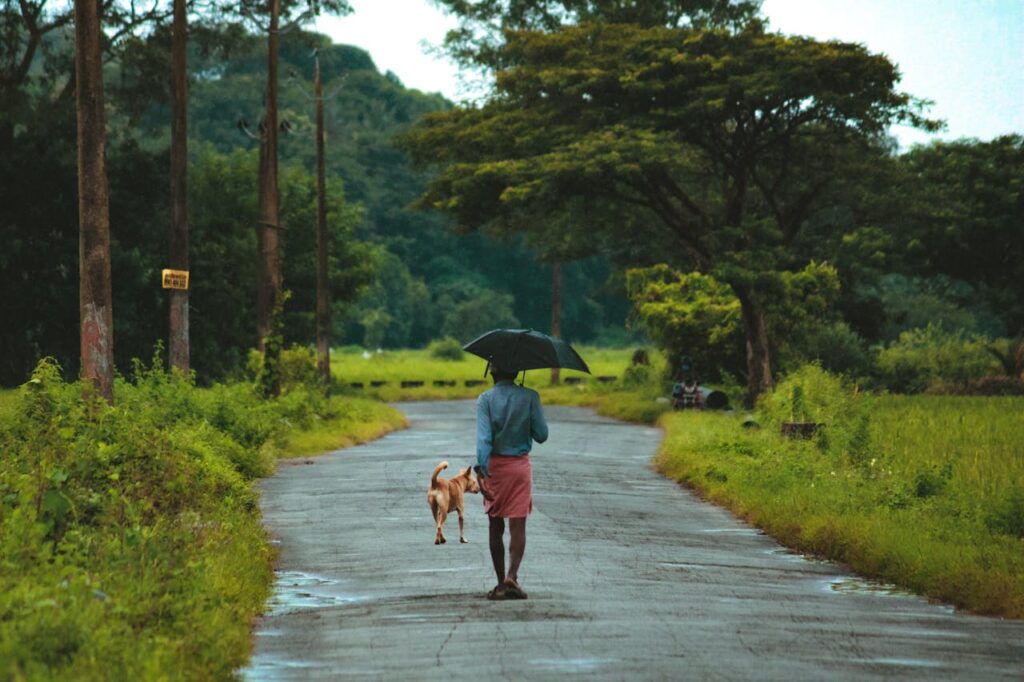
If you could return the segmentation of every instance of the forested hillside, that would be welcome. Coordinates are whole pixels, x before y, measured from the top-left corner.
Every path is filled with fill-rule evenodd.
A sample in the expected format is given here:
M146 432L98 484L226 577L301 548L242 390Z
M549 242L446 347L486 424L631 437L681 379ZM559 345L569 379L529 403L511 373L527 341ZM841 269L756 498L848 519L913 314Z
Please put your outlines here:
M314 340L315 155L312 91L313 52L318 48L326 95L327 162L331 229L332 343L387 347L420 346L446 333L463 339L494 325L549 327L552 271L518 240L503 241L482 234L456 235L444 216L409 209L428 179L411 169L391 139L425 113L451 107L442 97L405 88L393 74L381 74L365 50L331 43L325 36L295 30L282 36L280 113L289 130L281 139L285 288L293 292L285 313L285 341L307 344ZM236 27L208 27L197 24L190 50L190 167L192 364L202 382L240 372L255 341L255 307L258 144L238 127L241 119L257 130L265 84L265 39ZM66 35L49 35L31 76L3 113L5 134L0 162L0 232L6 245L0 257L4 274L0 299L0 385L20 384L40 356L54 355L70 377L78 373L78 255L73 97L60 92L71 56ZM107 153L111 192L112 257L116 361L120 369L133 357L149 357L156 341L167 337L167 294L160 289L159 271L167 266L169 103L166 69L168 34L163 27L148 37L129 40L106 65L109 137ZM621 337L627 307L621 285L605 286L612 273L606 258L589 258L563 266L563 332L570 338L589 341L600 335Z

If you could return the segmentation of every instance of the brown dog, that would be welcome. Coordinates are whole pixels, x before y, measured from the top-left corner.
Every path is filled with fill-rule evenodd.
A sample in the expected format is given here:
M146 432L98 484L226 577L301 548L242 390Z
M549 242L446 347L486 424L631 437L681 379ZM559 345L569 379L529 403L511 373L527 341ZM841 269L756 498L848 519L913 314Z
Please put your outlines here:
M458 513L460 536L460 542L468 543L464 536L464 492L476 493L480 492L479 484L471 475L471 470L467 468L460 471L459 475L449 480L438 478L439 473L448 467L448 461L443 461L434 469L427 493L427 500L436 523L436 529L435 544L442 544L446 542L443 532L443 526L449 513L455 509Z

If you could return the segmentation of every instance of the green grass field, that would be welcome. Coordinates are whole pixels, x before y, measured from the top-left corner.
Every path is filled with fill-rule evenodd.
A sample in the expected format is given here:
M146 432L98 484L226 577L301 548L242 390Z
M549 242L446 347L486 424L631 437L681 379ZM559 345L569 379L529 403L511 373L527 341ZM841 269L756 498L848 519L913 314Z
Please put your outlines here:
M348 393L375 397L387 401L474 398L491 385L490 378L484 376L486 361L467 353L460 362L433 358L427 350L399 350L371 354L367 359L360 353L331 352L332 374ZM614 391L630 361L633 349L601 349L581 346L577 349L591 368L592 375L570 370L563 370L561 378L579 377L583 383L573 386L550 387L550 370L534 370L526 373L526 386L542 392L546 399L559 402L585 402L589 396L607 394ZM402 381L422 381L424 386L402 388ZM598 376L615 377L615 382L603 384L596 380ZM435 386L434 381L454 381L456 386ZM466 387L465 381L482 381L480 385ZM363 389L351 388L352 383L363 383ZM375 381L387 382L377 388L370 385Z
M847 563L858 572L979 613L1024 619L1024 438L1024 399L884 396L873 400L868 428L844 447L824 447L822 442L785 440L775 428L745 430L738 416L703 413L670 414L661 419L667 434L656 463L662 472L732 510L791 547Z

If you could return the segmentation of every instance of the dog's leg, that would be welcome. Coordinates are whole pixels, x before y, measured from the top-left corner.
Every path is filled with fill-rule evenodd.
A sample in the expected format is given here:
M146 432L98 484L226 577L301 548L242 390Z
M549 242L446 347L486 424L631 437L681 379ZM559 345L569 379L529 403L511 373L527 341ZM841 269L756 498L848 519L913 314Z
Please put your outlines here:
M464 533L464 511L462 505L457 508L460 537L460 543L469 543L469 541L465 538Z
M444 544L446 540L443 533L443 526L447 516L447 512L442 507L438 506L436 514L437 524L437 529L436 533L435 544Z

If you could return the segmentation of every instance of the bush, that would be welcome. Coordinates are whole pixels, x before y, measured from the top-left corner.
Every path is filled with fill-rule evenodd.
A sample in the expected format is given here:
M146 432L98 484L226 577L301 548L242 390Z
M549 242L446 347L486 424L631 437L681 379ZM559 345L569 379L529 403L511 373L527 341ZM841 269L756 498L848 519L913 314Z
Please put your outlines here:
M116 382L117 405L82 398L83 385L63 383L56 362L43 360L11 406L14 416L0 434L0 591L0 669L15 679L139 679L170 669L186 679L227 678L249 655L249 622L268 596L271 574L269 549L260 523L256 495L247 479L268 471L257 452L205 418L211 402L201 399L190 377L135 365L134 383ZM210 576L231 575L230 591Z
M625 369L623 375L623 385L625 388L634 389L648 386L660 380L657 371L649 364L633 364Z
M281 380L283 390L288 390L300 386L316 387L317 383L317 357L315 349L307 346L294 345L281 352L280 363Z
M866 342L844 322L838 322L813 329L798 343L800 355L808 361L818 362L822 368L830 372L840 374L852 379L868 376L872 369L872 356L869 352Z
M979 337L968 337L959 332L947 334L934 325L923 329L917 329L901 333L898 340L880 352L876 364L879 377L884 386L892 391L902 393L920 393L932 387L950 385L963 387L985 376L992 374L995 369L995 361L988 350L988 341Z
M992 530L1019 538L1024 539L1024 487L1018 486L1008 491L1002 499L996 501L985 522Z
M816 444L820 449L848 459L857 466L871 460L870 417L872 398L847 385L840 377L829 373L816 364L808 364L787 376L770 392L760 398L757 407L762 423L770 424L776 432L780 431L782 422L793 421L813 422L823 425L816 435Z
M317 359L315 349L297 344L280 351L278 362L278 374L282 391L287 392L301 386L315 387L317 383ZM246 366L246 374L252 381L260 381L264 374L264 354L255 349L251 349L249 355Z
M965 385L936 384L929 387L928 393L951 395L996 396L1024 396L1024 380L1001 376L987 376L970 382Z
M452 337L448 336L433 342L428 346L428 351L430 356L437 359L451 361L461 361L465 354L459 341Z

